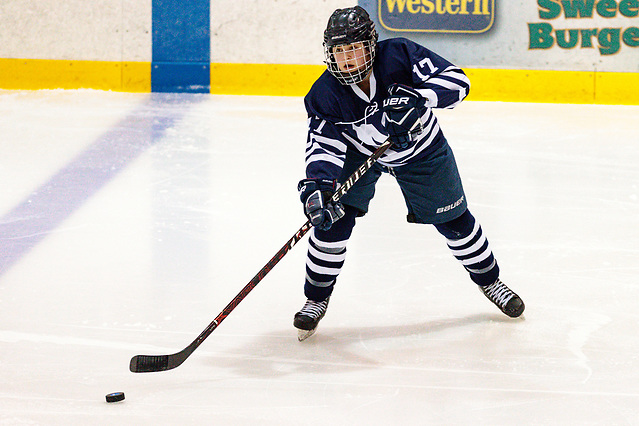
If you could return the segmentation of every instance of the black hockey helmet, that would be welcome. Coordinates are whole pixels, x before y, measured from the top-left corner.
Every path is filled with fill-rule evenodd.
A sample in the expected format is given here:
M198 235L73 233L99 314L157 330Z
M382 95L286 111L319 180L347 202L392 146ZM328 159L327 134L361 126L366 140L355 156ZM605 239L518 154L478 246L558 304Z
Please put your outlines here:
M363 80L367 77L372 66L376 51L376 47L378 35L375 29L375 25L366 10L359 6L348 8L335 10L330 17L326 28L324 32L324 47L325 59L329 72L333 75L343 84L352 84L357 83ZM366 63L363 68L352 72L340 70L333 54L335 46L347 45L360 42L364 45L367 54Z
M348 8L335 10L329 19L326 30L324 32L324 44L328 46L332 46L372 40L377 41L377 36L374 23L370 18L366 10L359 6Z

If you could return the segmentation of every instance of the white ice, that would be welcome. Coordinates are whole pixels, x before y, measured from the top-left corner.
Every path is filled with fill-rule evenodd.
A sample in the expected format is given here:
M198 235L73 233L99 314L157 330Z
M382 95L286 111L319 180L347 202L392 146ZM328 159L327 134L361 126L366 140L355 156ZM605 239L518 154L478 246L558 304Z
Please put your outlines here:
M526 301L525 319L507 319L477 290L432 226L406 224L404 203L397 185L388 174L381 179L369 215L359 220L328 312L315 335L301 344L292 325L293 314L302 306L306 240L296 245L183 365L168 372L135 374L128 371L130 357L137 354L170 354L187 346L305 222L295 187L303 174L306 118L301 98L249 97L110 93L97 91L0 91L0 425L500 425L638 425L639 419L639 106L616 106L465 102L453 110L436 111L455 153L472 211L480 221L502 268L502 279ZM124 403L106 404L104 395L118 390L127 394Z

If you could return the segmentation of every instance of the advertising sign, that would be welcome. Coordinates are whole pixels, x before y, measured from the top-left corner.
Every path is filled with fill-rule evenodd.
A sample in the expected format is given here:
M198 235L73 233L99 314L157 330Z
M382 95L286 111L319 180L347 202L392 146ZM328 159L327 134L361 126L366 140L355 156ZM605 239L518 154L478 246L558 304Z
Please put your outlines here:
M468 68L541 70L592 72L639 72L639 0L359 0L359 4L367 9L376 23L381 39L400 36L409 38L439 53L456 64Z
M495 12L495 0L378 0L378 11L380 23L385 29L392 31L434 32L447 33L482 33L490 30L494 22Z
M529 35L529 49L546 49L557 47L564 49L590 49L595 48L603 56L616 54L624 47L639 47L639 32L637 16L639 15L639 0L622 0L618 2L614 0L577 0L567 1L537 0L539 21L528 23Z

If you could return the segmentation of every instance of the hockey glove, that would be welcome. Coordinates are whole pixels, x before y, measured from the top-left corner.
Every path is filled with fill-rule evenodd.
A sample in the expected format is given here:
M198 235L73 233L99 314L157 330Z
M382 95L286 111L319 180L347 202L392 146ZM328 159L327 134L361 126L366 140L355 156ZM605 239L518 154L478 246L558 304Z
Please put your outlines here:
M399 149L407 149L413 145L423 130L423 124L421 118L426 111L425 103L426 99L420 95L417 91L410 87L398 84L394 84L388 87L389 96L383 102L382 110L383 114L382 122L386 128L394 148Z
M304 205L304 212L313 226L325 231L331 228L332 224L344 216L345 212L342 204L331 200L333 193L337 188L336 181L325 179L304 179L299 182L298 187L298 191L300 195L300 199Z

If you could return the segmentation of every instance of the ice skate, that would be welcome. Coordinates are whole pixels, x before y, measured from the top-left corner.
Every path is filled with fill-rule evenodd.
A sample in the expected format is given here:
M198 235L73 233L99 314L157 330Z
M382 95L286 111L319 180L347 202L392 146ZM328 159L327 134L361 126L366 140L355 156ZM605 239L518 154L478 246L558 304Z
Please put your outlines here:
M321 302L317 302L310 299L309 298L301 310L295 314L294 321L294 325L298 330L298 340L303 341L314 334L320 321L323 317L325 315L330 297Z
M487 298L493 302L504 314L514 318L519 317L524 312L525 306L523 300L515 293L511 290L498 278L494 283L487 286L479 286L480 289Z

